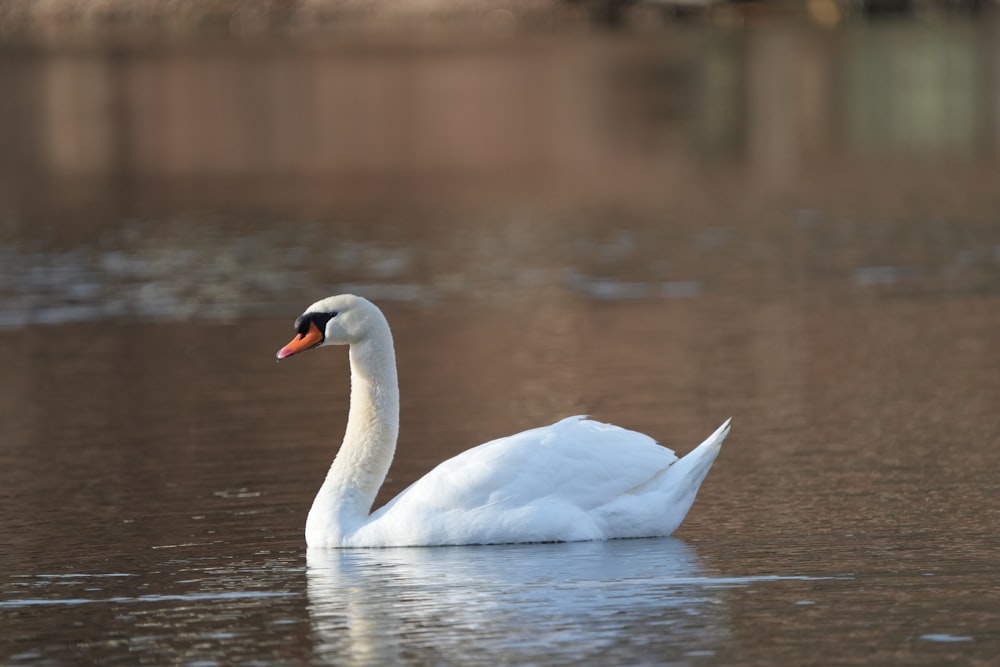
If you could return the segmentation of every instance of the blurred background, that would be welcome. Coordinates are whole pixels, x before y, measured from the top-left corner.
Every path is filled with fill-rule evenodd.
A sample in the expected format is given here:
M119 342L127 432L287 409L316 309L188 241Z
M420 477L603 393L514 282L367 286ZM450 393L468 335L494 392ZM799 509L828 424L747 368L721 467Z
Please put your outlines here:
M288 297L323 294L339 283L378 285L378 296L410 300L505 293L547 285L600 297L693 296L708 288L759 293L823 281L825 289L994 291L1000 266L998 151L1000 143L1000 50L993 2L915 0L772 2L659 1L655 2L355 2L319 1L153 2L40 0L0 3L0 261L0 326L124 317L184 319L270 313Z

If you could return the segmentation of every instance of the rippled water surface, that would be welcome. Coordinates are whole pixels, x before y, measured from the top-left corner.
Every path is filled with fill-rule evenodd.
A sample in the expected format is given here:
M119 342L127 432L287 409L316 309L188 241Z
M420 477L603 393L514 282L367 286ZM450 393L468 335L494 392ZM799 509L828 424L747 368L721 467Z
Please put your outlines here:
M14 95L3 124L0 259L0 664L540 664L990 664L1000 652L1000 298L996 46L987 34L954 27L685 33L638 50L556 41L557 46L355 46L290 51L199 45L195 59L181 47L133 44L110 55L93 45L4 50L0 77ZM393 327L400 371L402 427L398 452L380 504L439 462L477 443L581 412L650 434L682 455L730 416L734 426L687 519L673 538L595 543L306 552L302 535L305 514L343 433L349 384L345 350L326 349L274 363L302 308L340 290L362 292L381 304Z
M997 311L979 298L842 302L833 313L813 307L701 302L561 305L572 324L512 347L518 332L495 333L504 322L539 332L557 305L526 298L483 311L450 305L386 307L396 326L404 400L401 448L386 489L395 493L437 461L475 442L538 423L567 409L650 431L684 452L731 412L734 431L677 538L603 543L305 553L301 532L306 510L336 445L345 416L346 366L337 349L274 364L271 354L289 336L287 320L249 320L226 324L75 324L5 332L3 354L10 360L3 457L2 642L6 663L126 662L382 664L407 661L464 664L470 661L565 664L582 661L716 663L753 661L926 662L992 655L997 646L996 467Z

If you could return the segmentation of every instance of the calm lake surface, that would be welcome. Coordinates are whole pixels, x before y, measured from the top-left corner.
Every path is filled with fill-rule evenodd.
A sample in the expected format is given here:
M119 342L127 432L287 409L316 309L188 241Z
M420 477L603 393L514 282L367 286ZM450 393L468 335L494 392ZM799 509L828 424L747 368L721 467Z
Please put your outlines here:
M9 46L0 54L0 79L19 94L6 111L0 239L0 662L7 665L112 664L537 664L990 664L1000 652L1000 84L996 41L976 27L954 26L678 32L670 42L589 39L435 46L374 43L293 49L248 44ZM379 505L442 460L478 443L579 413L650 434L683 455L730 416L733 428L686 521L672 538L591 543L306 552L302 533L307 510L343 435L349 385L346 350L328 349L274 363L298 313L320 297L347 290L366 294L382 306L395 332L402 395L400 444ZM587 76L566 75L583 56Z

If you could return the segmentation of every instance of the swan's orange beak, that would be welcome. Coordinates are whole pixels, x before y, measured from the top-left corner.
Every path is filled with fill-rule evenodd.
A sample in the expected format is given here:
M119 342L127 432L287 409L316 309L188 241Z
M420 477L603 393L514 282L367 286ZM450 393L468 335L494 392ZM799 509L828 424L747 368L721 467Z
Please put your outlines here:
M316 346L323 341L324 335L314 323L310 321L308 330L304 333L300 333L290 342L276 353L276 357L279 361L283 359Z

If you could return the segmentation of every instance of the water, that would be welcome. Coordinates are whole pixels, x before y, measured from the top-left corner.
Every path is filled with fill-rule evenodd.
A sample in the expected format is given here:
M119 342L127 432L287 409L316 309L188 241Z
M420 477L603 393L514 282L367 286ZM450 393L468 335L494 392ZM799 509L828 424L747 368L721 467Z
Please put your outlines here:
M369 664L396 662L566 664L589 660L613 663L724 663L748 661L927 662L991 655L1000 641L994 618L1000 596L996 556L995 332L997 312L973 298L838 303L836 313L807 306L782 312L798 319L792 336L774 311L713 300L661 304L642 301L602 305L570 296L577 324L602 321L599 337L585 326L566 327L556 341L540 336L507 348L500 320L538 330L552 311L527 298L484 309L462 305L388 306L399 344L404 409L400 451L384 495L396 492L441 459L475 442L541 422L562 404L659 435L684 452L731 412L735 428L677 539L609 543L306 553L301 534L304 516L344 421L347 380L343 356L333 349L275 365L271 356L290 334L290 320L250 319L234 323L74 324L7 331L2 337L8 368L3 462L3 650L7 664L56 664L76 661L229 664L235 662ZM503 359L481 360L486 344L510 352ZM775 362L797 354L794 366Z
M1000 442L1000 229L997 225L996 45L987 33L954 25L817 33L809 29L677 33L671 45L575 40L515 45L342 45L280 53L241 45L130 45L103 59L101 46L8 49L0 73L12 96L3 128L0 251L0 663L21 664L987 664L1000 652L998 538ZM306 512L339 441L346 415L348 364L340 348L273 362L305 305L338 291L360 291L382 304L396 337L402 396L401 443L379 505L445 458L480 442L581 412L645 432L684 454L730 415L734 430L675 538L579 544L306 552L302 533ZM356 102L327 128L368 127L350 146L314 136L344 94ZM373 109L414 109L384 142ZM173 140L143 124L162 95ZM74 123L68 99L102 120L95 126ZM471 127L439 110L478 109ZM281 140L251 141L258 127L279 128ZM200 107L208 89L224 113ZM262 61L275 76L256 79ZM236 113L251 98L255 114Z

